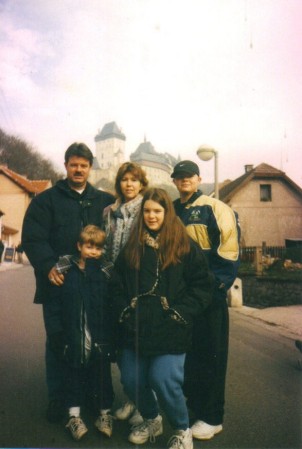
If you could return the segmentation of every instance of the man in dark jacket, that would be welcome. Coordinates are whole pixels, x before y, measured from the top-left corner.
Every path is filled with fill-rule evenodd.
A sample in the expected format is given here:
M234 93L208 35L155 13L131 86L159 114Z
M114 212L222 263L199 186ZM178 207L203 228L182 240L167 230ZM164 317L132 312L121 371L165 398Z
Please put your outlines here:
M192 427L193 437L202 440L207 440L212 438L223 429L225 381L227 367L229 323L228 307L226 299L228 290L235 280L239 264L239 248L240 230L236 213L227 205L221 201L202 194L198 189L201 180L198 165L191 161L186 160L177 163L171 176L180 194L180 199L174 201L175 213L180 217L187 229L188 233L199 245L203 249L215 278L213 301L196 322L193 331L193 342L192 349L187 355L185 369L185 381L184 388L188 401L189 408L194 412L196 420Z
M22 246L35 271L36 283L35 303L45 303L48 298L50 284L60 286L64 284L64 275L56 270L55 265L61 255L75 253L77 240L81 230L88 224L101 226L103 209L114 202L114 197L108 193L97 190L87 182L93 160L93 155L89 148L83 143L74 143L65 151L65 165L67 176L65 180L58 181L55 186L43 192L35 197L30 204L26 212L23 224L22 237ZM57 421L62 417L63 409L61 397L62 389L62 370L57 359L51 350L47 339L46 344L46 373L49 401L47 416L50 421Z

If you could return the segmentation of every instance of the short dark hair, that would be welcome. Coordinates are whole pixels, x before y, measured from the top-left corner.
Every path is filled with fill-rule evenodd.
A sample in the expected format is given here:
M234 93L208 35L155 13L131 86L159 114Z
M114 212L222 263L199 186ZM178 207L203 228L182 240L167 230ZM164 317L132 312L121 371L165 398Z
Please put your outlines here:
M74 156L81 157L88 160L91 166L93 163L93 155L91 151L86 144L82 143L74 142L74 143L70 145L67 149L65 153L65 163L68 163L69 159Z

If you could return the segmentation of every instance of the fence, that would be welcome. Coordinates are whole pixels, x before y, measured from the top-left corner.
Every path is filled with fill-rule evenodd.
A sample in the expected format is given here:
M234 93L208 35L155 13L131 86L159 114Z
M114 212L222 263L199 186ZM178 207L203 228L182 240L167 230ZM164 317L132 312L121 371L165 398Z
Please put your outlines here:
M263 244L262 249L262 256L266 256L270 255L273 258L277 258L282 259L286 256L285 255L287 248L282 246L264 246ZM240 260L243 262L254 262L256 253L257 247L253 246L254 247L241 247L240 250Z

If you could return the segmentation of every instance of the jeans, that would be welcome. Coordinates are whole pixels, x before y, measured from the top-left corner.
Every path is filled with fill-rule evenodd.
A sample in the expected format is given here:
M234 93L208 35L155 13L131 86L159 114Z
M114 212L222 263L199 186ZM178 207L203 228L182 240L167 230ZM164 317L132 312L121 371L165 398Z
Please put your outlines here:
M138 356L133 349L124 349L122 353L120 362L121 370L121 381L128 396L136 405L137 408L145 419L153 419L158 415L159 411L157 399L159 400L162 408L165 413L170 424L175 430L186 430L189 426L189 421L188 412L185 399L182 388L184 377L184 370L185 354L169 354L154 356Z

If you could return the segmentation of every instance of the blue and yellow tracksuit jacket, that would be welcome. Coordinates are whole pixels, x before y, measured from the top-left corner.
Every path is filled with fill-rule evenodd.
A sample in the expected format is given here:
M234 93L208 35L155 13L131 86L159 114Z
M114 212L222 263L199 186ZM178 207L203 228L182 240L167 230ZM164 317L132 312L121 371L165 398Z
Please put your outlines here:
M196 241L204 251L208 259L210 268L215 276L215 285L218 290L226 292L232 285L237 275L239 264L239 252L240 230L238 216L230 207L221 201L204 195L200 191L196 191L186 203L181 203L180 199L174 200L174 205L176 213L181 219L187 229L188 233L192 239Z

